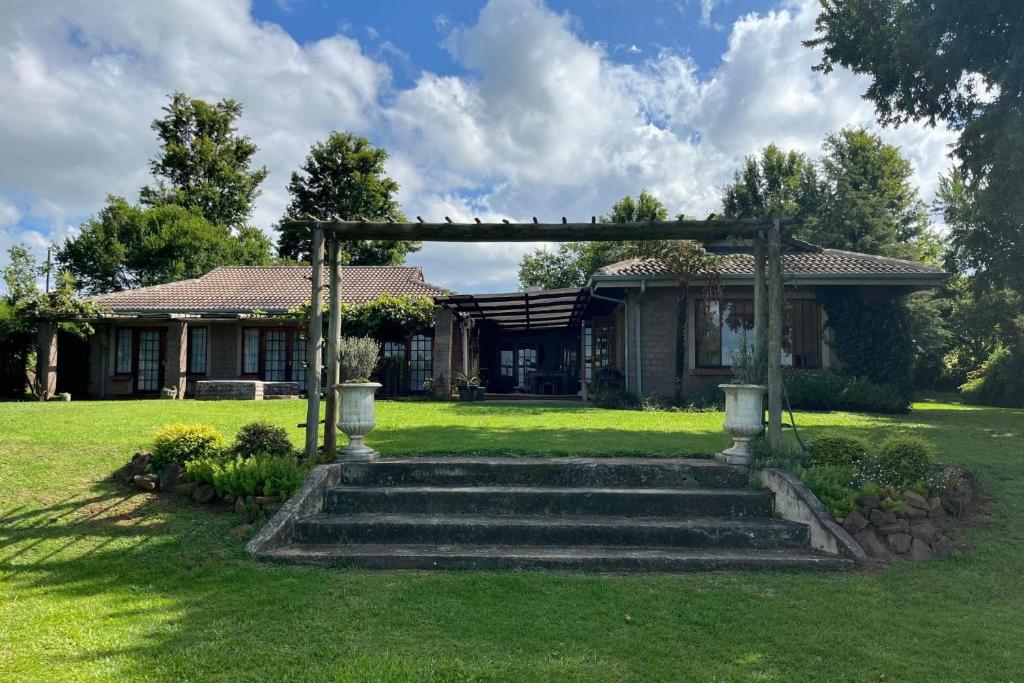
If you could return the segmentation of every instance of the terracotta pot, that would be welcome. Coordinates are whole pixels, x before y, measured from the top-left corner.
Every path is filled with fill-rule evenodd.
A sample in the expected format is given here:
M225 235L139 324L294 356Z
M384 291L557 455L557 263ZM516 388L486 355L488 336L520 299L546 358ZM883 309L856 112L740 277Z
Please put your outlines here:
M367 383L348 383L335 385L340 395L340 419L337 427L349 437L349 444L338 451L336 460L340 462L365 462L375 460L379 457L379 453L365 445L363 438L376 427L375 412L375 392L383 385L373 382Z
M730 464L747 465L751 459L749 448L749 442L764 431L764 420L763 397L766 392L766 387L762 385L738 384L723 384L718 387L724 391L726 396L724 429L734 438L734 445L715 457Z

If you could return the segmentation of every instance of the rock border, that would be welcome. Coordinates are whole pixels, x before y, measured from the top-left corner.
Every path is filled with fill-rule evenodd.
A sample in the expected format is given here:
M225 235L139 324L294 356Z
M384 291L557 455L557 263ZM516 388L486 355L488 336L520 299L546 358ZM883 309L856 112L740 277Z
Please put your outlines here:
M810 546L831 555L844 556L852 559L860 566L866 566L869 562L864 550L847 531L842 528L811 490L794 474L777 468L765 468L757 471L763 487L772 491L775 495L775 510L783 519L804 524L810 529Z

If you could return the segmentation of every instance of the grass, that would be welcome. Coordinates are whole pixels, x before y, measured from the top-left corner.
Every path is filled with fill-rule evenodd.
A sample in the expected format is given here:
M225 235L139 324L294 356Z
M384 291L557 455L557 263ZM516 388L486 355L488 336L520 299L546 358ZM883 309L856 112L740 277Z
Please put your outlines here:
M836 428L878 441L893 430L912 429L933 441L946 462L961 462L977 470L995 501L989 518L965 531L971 551L951 560L921 565L900 564L881 572L829 574L719 572L676 576L599 576L556 573L382 572L267 566L251 562L242 549L251 532L232 514L128 490L103 480L161 425L174 420L210 422L230 435L243 423L259 418L291 427L303 420L304 404L296 402L136 402L0 404L0 680L383 680L387 681L636 680L876 681L881 680L1022 680L1024 668L1024 411L963 406L935 401L917 404L909 416L798 413L797 421L808 435ZM613 412L570 406L497 406L423 403L381 403L378 429L369 441L387 454L476 452L689 454L711 452L726 445L719 414Z

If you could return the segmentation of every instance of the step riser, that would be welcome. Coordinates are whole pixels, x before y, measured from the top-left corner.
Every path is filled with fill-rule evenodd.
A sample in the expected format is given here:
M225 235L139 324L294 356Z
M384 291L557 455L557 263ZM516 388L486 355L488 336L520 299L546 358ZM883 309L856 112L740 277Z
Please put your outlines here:
M435 544L531 546L625 546L768 549L807 547L809 539L806 527L791 525L756 527L743 525L695 527L642 526L586 524L466 524L447 520L435 523L344 522L306 521L300 523L296 531L296 542L319 544Z
M423 514L520 515L591 515L649 517L765 517L772 515L772 495L766 492L740 492L729 494L710 491L684 494L668 493L622 493L594 491L583 494L576 492L562 494L550 491L489 492L468 490L452 491L437 490L427 492L407 491L401 492L373 491L351 488L328 490L325 496L324 513L358 513L369 512Z
M286 557L270 557L266 559L293 563L371 569L479 570L555 570L579 572L609 572L620 573L643 572L661 572L670 573L717 570L825 570L848 569L853 564L848 560L830 558L772 558L760 557L736 558L690 558L686 559L641 557L587 558L564 557L554 558L519 557L511 555L488 557L449 555L404 556L374 555L351 557L332 557L320 554L293 554Z
M649 464L575 463L461 463L455 464L435 463L383 462L346 465L343 470L342 484L358 486L519 486L621 488L745 488L749 475L743 468L701 465L694 466L662 464L653 461Z

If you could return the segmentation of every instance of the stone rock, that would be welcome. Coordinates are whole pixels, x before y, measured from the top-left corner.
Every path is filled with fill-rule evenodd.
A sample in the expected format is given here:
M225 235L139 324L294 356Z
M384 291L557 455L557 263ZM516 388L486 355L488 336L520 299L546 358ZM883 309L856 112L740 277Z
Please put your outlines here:
M941 498L937 496L934 496L928 499L929 509L929 516L936 517L944 514Z
M177 495L183 495L187 496L192 494L197 485L193 482L185 482L180 484L172 489L172 492Z
M234 494L226 493L223 497L223 502L229 506L233 506L236 500L236 496Z
M898 533L887 536L886 540L890 547L897 553L902 554L908 552L911 548L913 539L911 535L906 533Z
M118 471L118 475L127 483L132 482L135 476L145 474L147 468L151 457L149 453L141 452L137 452L132 457L130 461Z
M945 537L939 537L931 543L931 547L936 556L942 559L947 559L951 557L955 554L955 547L949 539Z
M164 469L159 478L159 486L162 491L169 491L186 482L186 472L184 467L177 463L170 463Z
M192 497L194 501L205 504L210 502L216 498L216 491L212 485L204 484L195 488L192 493Z
M892 558L892 554L875 531L870 528L865 528L856 534L854 538L863 549L868 556L876 559L887 560Z
M869 518L872 524L879 527L888 526L897 523L897 518L894 513L885 511L881 509L873 509L870 513Z
M895 511L896 516L900 518L913 519L925 518L929 514L927 509L917 507L906 502L902 507Z
M933 556L933 553L930 547L925 542L915 538L912 542L910 549L910 559L916 562L922 562L931 560Z
M858 497L857 503L862 507L870 511L879 507L880 506L880 502L877 496L869 495Z
M281 504L279 503L268 503L261 505L262 510L270 514L274 513L280 508Z
M914 521L911 525L910 533L913 537L922 541L927 544L931 544L935 539L937 535L937 530L935 526L931 521L924 520Z
M855 510L847 515L843 523L843 528L851 534L855 534L868 526L869 522L859 511Z
M235 500L233 508L236 513L241 514L246 514L247 509L244 496L240 496Z
M966 502L961 498L950 495L941 497L942 506L945 511L952 516L959 517L963 515L966 511Z
M927 512L930 508L927 500L919 494L910 490L904 490L901 495L905 503L913 507L918 508Z
M279 503L281 500L281 496L253 496L252 499L257 505L263 506L269 504Z
M157 487L157 481L152 475L140 474L134 476L132 480L136 487L144 491L154 491Z
M905 519L897 519L895 524L888 525L878 528L879 532L884 535L888 535L900 533L910 533L911 527L910 521Z

